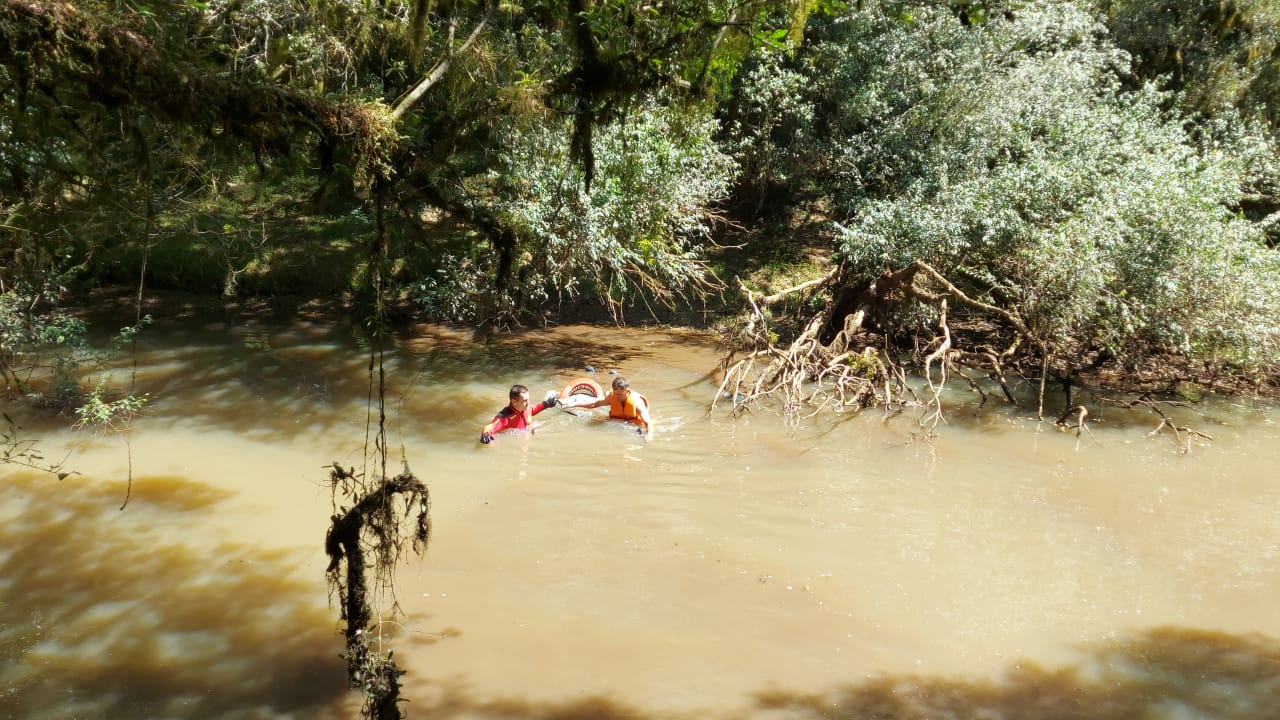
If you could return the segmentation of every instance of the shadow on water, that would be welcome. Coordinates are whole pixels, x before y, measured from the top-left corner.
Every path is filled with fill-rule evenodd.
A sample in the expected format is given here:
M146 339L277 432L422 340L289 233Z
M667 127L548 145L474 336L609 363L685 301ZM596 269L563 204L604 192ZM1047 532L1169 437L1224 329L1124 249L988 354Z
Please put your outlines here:
M737 719L763 716L802 720L935 720L939 718L979 718L995 720L1130 720L1137 718L1213 718L1217 720L1259 720L1280 717L1280 641L1260 635L1236 635L1186 628L1158 627L1117 642L1087 649L1081 663L1049 670L1024 660L1011 667L1002 679L983 681L912 675L882 676L815 695L774 690L757 693L753 709L737 712L657 713L600 697L564 703L534 703L508 699L480 702L469 700L465 688L455 685L438 689L439 698L433 703L414 702L417 716L445 719L463 716L528 720L656 720L676 717Z
M326 430L363 421L364 415L351 412L377 391L371 383L371 332L358 322L320 317L294 311L289 314L229 315L215 308L157 320L138 340L136 357L126 352L117 361L110 380L113 387L124 390L136 378L133 392L148 394L151 399L138 423L158 426L177 421L196 422L209 429L226 429L256 440L291 438L304 431ZM460 416L473 421L497 411L506 401L506 388L515 383L527 383L536 395L561 387L569 377L584 374L586 365L599 365L603 385L609 381L604 370L652 360L652 350L628 340L618 329L604 328L598 336L583 332L566 334L534 330L505 334L488 344L475 341L466 330L420 325L398 327L389 335L382 362L388 374L386 389L389 405L409 406L427 433L444 422L454 425Z
M281 303L241 307L181 299L160 301L151 309L157 320L139 335L137 392L151 394L143 422L190 420L262 440L290 438L305 430L325 430L365 420L350 410L370 396L371 329L362 313L342 308ZM390 332L383 362L388 374L387 394L391 404L407 410L419 436L443 433L462 418L467 425L484 420L505 403L505 388L517 382L528 384L536 397L595 366L600 384L608 383L607 369L635 372L655 359L655 351L640 340L648 330L607 327L534 329L501 334L488 343L478 342L468 329L400 322ZM942 398L944 425L982 433L1007 431L1013 425L1036 424L1037 388L1025 382L1017 385L1018 407L1007 404L996 385L984 381L986 400L955 378ZM1161 418L1145 405L1128 409L1078 390L1071 401L1088 407L1090 428L1153 430ZM1224 402L1161 405L1178 424L1211 434L1220 425L1239 421L1239 412L1220 417ZM92 328L114 328L131 322L132 306L115 304L87 313ZM929 408L910 407L886 422L908 434L916 433ZM714 339L705 334L660 331L666 343L712 348ZM1044 416L1050 423L1067 409L1056 385L1046 391ZM713 361L696 373L710 403L717 371ZM123 367L132 365L132 357L121 358L111 382L116 387L128 386ZM921 400L928 390L917 382ZM636 386L653 395L641 379Z
M155 509L144 516L119 514L117 490L22 473L7 479L7 503L0 521L0 718L174 718L351 717L351 707L333 616L316 598L318 584L297 576L305 563L293 552L227 544L199 547L163 540L153 529L158 522L179 522L218 510L223 492L177 479L150 481L165 489L147 497ZM1280 717L1280 641L1263 635L1234 635L1192 628L1158 627L1112 642L1081 648L1079 662L1050 669L1022 660L995 681L915 675L882 676L813 694L771 688L755 694L753 708L735 712L711 709L682 717L734 719L774 717L790 720L922 720L941 717L1035 720L1128 720L1132 718L1206 718L1248 720ZM666 720L679 716L600 697L562 702L535 702L518 698L478 699L460 682L417 688L406 708L413 717L548 720Z
M292 552L229 544L201 547L164 540L154 528L158 522L179 523L215 511L223 496L218 492L174 478L151 498L157 507L145 516L118 513L118 488L27 474L8 477L0 549L0 718L80 717L87 718L342 717L338 709L348 695L335 618L325 606L320 581L306 582L295 569L306 565Z
M820 698L773 692L757 697L762 708L787 709L789 718L880 718L886 720L919 720L942 717L992 718L1122 720L1137 718L1215 718L1221 720L1255 720L1278 717L1280 697L1280 642L1261 635L1236 635L1186 628L1158 627L1117 642L1090 649L1080 665L1049 669L1024 661L1011 668L1003 678L989 683L916 676L884 677L842 688Z

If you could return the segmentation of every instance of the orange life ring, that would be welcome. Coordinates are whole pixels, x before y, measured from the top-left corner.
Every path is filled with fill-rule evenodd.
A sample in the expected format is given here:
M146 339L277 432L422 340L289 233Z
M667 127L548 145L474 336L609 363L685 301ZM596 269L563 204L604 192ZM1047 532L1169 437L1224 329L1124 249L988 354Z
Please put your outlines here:
M594 399L599 399L604 397L605 393L601 385L589 378L578 378L570 382L560 391L560 398L567 398L573 396L588 396Z

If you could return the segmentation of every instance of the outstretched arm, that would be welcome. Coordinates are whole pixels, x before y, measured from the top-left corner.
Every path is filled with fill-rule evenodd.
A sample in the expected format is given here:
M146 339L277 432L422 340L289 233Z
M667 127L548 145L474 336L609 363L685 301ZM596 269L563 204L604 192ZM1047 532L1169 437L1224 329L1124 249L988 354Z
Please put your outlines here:
M563 403L557 391L552 390L548 392L543 401L533 406L530 413L531 416L536 415L544 410Z
M585 402L572 400L573 396L561 402L566 407L571 407L588 409L601 407L609 404L609 394L606 393L603 397L593 400Z

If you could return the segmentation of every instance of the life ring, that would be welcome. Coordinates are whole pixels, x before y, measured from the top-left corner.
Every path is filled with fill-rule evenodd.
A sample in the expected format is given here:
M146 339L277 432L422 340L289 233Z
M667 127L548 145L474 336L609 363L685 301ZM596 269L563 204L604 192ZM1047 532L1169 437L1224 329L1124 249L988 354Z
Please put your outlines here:
M605 393L601 385L589 378L578 378L568 383L560 392L560 398L564 399L574 396L587 396L593 399L599 399L604 397Z

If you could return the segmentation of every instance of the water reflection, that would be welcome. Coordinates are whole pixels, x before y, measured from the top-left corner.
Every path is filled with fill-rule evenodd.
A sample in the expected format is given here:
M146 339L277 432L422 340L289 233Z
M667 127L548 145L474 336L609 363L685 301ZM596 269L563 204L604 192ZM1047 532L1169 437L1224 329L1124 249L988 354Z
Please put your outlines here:
M286 439L319 430L334 431L359 425L365 418L346 412L378 392L371 363L378 362L392 381L386 388L389 411L412 416L416 434L450 433L458 415L489 416L506 402L505 388L515 382L527 382L537 393L560 388L565 379L594 364L607 384L606 369L640 365L653 360L656 350L644 340L589 328L574 328L551 333L532 331L504 335L488 345L474 342L469 333L438 326L401 326L385 337L383 356L371 359L369 329L360 323L320 322L308 318L238 317L234 322L202 316L192 310L180 317L157 320L138 340L136 355L119 358L111 382L118 388L126 386L131 366L145 367L145 376L134 391L148 393L152 400L146 409L147 426L158 429L177 422L197 423L205 427L226 428L255 440ZM668 333L662 342L707 346L704 335Z

